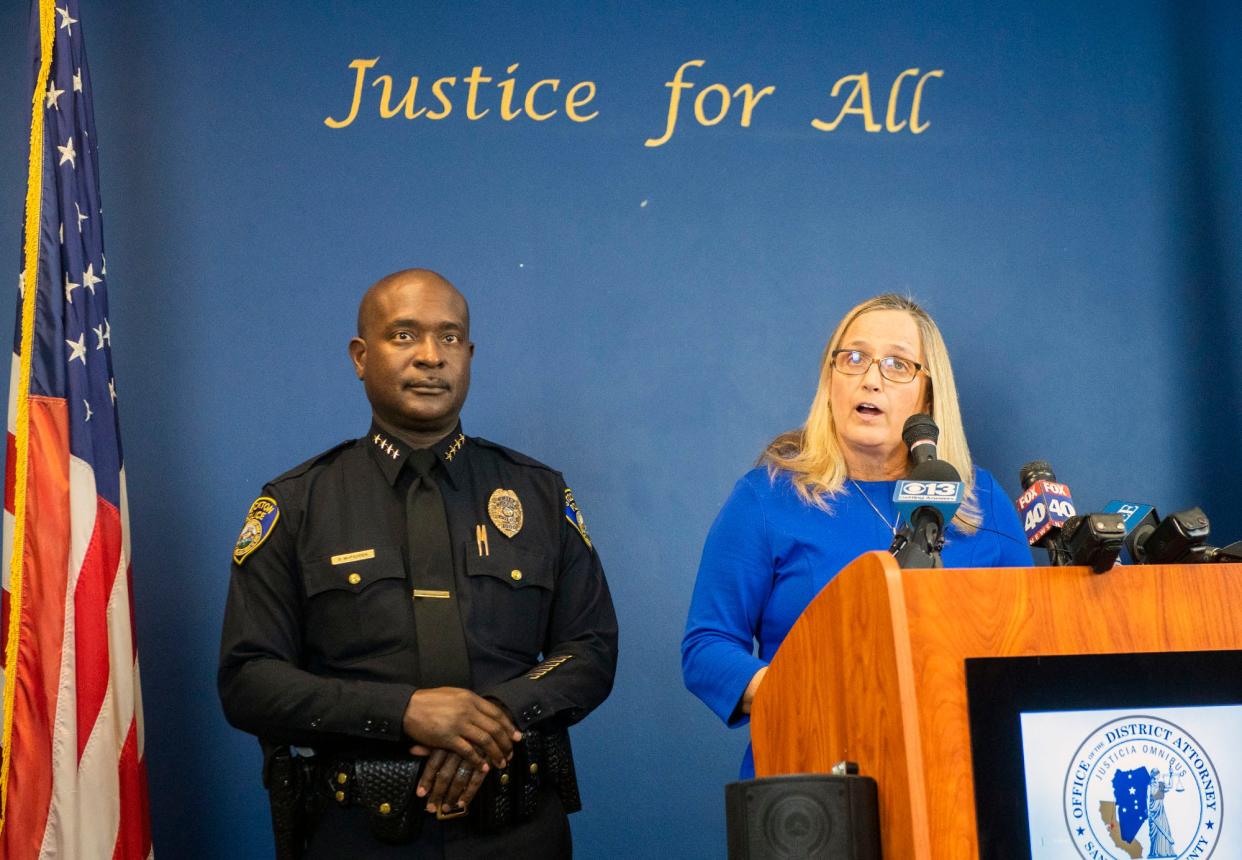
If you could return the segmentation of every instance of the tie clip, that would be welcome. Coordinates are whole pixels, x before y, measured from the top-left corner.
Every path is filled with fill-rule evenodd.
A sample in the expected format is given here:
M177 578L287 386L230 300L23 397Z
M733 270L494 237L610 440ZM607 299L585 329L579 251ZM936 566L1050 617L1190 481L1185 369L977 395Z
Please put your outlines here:
M476 527L476 540L479 556L484 557L490 554L486 524L478 524Z
M449 591L437 590L413 589L413 596L415 599L422 598L451 599L451 594Z

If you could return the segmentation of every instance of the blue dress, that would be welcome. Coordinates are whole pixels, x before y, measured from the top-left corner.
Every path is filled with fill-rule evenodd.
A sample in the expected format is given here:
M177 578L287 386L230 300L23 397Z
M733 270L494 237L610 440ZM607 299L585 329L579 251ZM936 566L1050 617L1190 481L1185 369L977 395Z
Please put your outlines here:
M682 662L685 685L730 727L745 725L750 717L739 710L742 695L755 672L768 664L797 618L834 575L864 552L889 549L894 534L866 498L893 524L897 514L892 499L895 481L858 481L865 498L849 480L841 494L831 499L829 512L807 504L799 497L786 472L771 478L766 467L757 467L741 477L707 535L682 643ZM1033 566L1032 556L1013 504L988 471L975 468L976 497L983 516L982 527L971 536L950 524L942 557L946 567ZM742 780L754 776L753 754L748 745L741 769Z

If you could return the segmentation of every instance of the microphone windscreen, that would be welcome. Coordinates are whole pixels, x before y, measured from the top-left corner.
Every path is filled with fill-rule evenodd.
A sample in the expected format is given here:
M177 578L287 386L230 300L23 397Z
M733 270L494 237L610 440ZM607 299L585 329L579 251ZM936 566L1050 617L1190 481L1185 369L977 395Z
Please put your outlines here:
M916 413L907 419L903 428L902 437L907 447L912 447L918 442L928 442L938 443L939 429L930 415L923 413Z
M1020 480L1023 490L1029 489L1031 485L1040 480L1056 482L1056 477L1048 461L1037 460L1026 463L1020 470Z

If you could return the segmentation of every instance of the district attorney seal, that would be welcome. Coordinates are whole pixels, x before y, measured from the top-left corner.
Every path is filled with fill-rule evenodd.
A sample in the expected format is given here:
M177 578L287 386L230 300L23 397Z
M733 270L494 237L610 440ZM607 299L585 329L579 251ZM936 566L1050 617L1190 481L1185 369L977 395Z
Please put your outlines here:
M1222 787L1208 752L1181 726L1153 716L1137 714L1106 722L1086 737L1071 760L1066 775L1063 796L1066 826L1081 857L1093 860L1112 858L1180 858L1204 860L1212 855L1218 843L1223 821Z

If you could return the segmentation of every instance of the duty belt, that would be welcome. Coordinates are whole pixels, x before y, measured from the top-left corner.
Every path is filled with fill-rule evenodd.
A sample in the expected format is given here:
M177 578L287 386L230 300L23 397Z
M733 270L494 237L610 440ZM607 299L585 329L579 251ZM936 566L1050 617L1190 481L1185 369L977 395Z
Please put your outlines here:
M579 811L581 804L567 730L553 731L527 729L521 742L516 743L511 761L505 769L491 768L467 810L435 814L441 820L466 817L472 827L491 832L529 819L536 813L541 788L555 789L567 813ZM371 833L382 841L400 844L413 840L422 826L424 801L415 793L425 760L421 757L391 758L329 758L317 765L314 781L321 796L342 807L358 806L367 809Z

